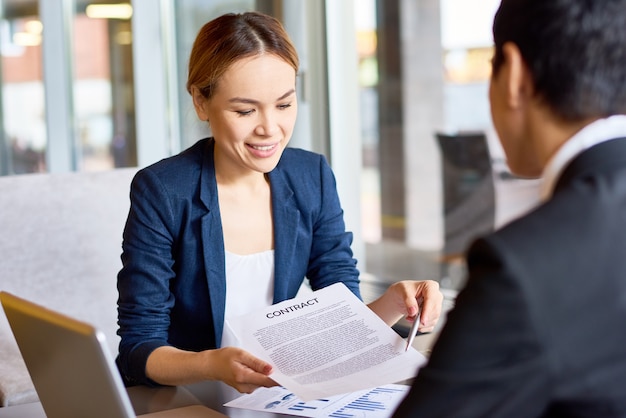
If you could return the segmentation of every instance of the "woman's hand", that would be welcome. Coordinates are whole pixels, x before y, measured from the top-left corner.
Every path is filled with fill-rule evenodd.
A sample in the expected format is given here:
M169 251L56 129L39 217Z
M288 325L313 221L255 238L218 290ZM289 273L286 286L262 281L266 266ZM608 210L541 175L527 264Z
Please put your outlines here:
M443 299L443 294L440 292L438 283L432 280L420 281L407 281L394 282L382 296L368 305L378 316L391 326L403 317L410 321L414 320L421 307L419 332L429 332L433 330L441 314Z
M174 386L198 382L204 380L216 380L224 382L242 393L250 393L259 387L270 387L278 384L268 376L272 371L272 366L268 363L239 348L231 347L194 352L181 350L170 346L163 346L154 350L148 358L146 366L146 373L150 379L160 384Z
M234 347L227 347L210 351L213 358L210 369L213 374L213 379L222 381L242 393L251 393L256 389L260 387L269 387L278 385L275 381L268 377L272 370L272 366L268 363L254 356L248 352L242 349Z

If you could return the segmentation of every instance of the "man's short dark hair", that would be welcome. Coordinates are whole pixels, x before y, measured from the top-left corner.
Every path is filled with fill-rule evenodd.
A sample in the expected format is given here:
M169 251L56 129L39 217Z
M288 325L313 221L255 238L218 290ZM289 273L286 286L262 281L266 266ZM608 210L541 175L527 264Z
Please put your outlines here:
M591 118L606 117L615 114L626 114L626 0L503 0L495 16L493 28L495 51L493 62L493 71L496 75L503 62L502 46L510 41L516 44L532 74L536 92L558 116L567 121L575 121Z

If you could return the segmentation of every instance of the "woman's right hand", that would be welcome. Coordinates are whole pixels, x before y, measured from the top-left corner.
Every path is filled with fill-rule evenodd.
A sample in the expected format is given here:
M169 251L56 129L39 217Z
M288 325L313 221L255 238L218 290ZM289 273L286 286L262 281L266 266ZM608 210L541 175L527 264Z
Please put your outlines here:
M260 387L269 387L279 385L268 376L272 371L272 365L254 356L248 352L240 348L234 347L225 347L208 351L210 358L210 368L213 380L219 380L231 386L242 393L251 393L256 389Z
M268 376L272 371L272 365L237 347L228 347L195 352L182 350L169 346L160 346L149 355L146 367L146 373L148 377L159 384L174 386L195 383L204 380L216 380L224 382L242 393L250 393L260 387L269 387L279 385Z

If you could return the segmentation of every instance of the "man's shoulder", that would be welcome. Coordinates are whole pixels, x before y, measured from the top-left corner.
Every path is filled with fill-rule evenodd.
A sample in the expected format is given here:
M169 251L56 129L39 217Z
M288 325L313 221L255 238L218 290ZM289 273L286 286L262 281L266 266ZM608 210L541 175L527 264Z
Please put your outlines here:
M522 216L481 239L478 248L496 252L502 257L526 264L553 262L587 252L592 252L600 245L606 242L614 232L626 228L626 219L622 217L626 209L626 169L621 171L590 173L577 181L567 183L553 197Z

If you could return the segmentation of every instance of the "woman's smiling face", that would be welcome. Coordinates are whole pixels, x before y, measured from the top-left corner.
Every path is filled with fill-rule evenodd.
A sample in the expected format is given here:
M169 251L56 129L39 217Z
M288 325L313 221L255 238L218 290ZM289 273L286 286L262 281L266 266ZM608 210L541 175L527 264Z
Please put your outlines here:
M199 117L209 122L215 139L215 153L216 163L230 172L239 172L254 171L266 174L275 168L291 137L297 116L297 98L295 88L296 72L292 66L277 56L269 54L263 54L241 59L232 65L219 80L211 98L205 99L196 88L193 92L194 104Z

